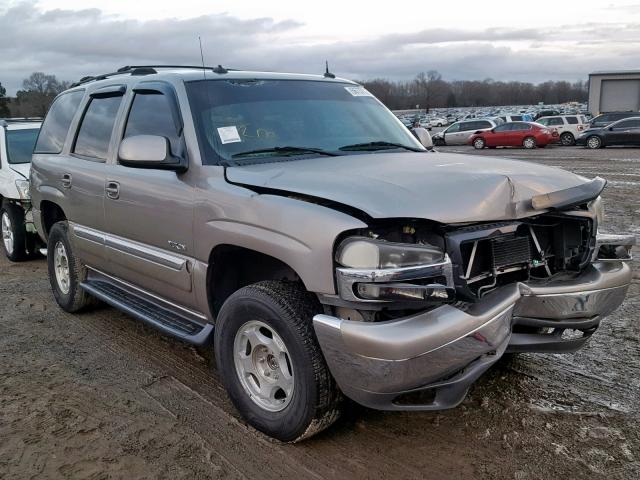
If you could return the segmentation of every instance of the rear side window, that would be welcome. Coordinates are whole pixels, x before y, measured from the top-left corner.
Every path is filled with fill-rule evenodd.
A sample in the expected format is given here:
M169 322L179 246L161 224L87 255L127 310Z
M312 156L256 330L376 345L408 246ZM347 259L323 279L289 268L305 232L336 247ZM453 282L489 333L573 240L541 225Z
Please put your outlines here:
M57 154L61 152L72 121L77 111L85 91L74 91L59 96L52 105L45 119L38 137L35 149L35 153L40 153Z
M499 126L494 129L495 132L501 132L510 131L512 126L510 123L506 123Z
M555 118L549 118L547 122L546 123L547 126L559 126L564 125L563 119L558 117L553 117Z
M123 97L119 95L118 96L100 97L92 98L83 117L78 133L74 149L74 153L84 156L104 160L107 158L108 150L109 145L118 110Z
M125 131L124 138L137 135L153 135L162 136L168 138L171 144L173 153L175 153L179 139L179 135L178 128L174 121L171 107L168 98L163 94L159 92L155 93L136 93L129 115Z
M574 125L579 123L579 121L577 117L565 117L566 120L568 124L570 124Z
M472 129L479 129L492 128L492 124L490 122L486 121L475 121L477 122L472 122Z
M511 130L514 131L524 131L529 130L531 129L531 125L523 122L517 122L512 124L512 126Z

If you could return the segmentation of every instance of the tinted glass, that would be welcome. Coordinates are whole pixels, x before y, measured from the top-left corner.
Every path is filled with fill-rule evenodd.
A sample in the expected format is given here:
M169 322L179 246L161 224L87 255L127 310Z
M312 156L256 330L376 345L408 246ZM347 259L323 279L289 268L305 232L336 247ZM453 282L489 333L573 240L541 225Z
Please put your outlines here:
M35 149L36 153L60 153L62 149L71 123L75 115L85 91L75 91L59 96L53 103L47 115L41 128Z
M280 147L313 148L340 155L349 152L359 151L357 145L378 143L379 149L425 150L415 137L374 97L361 86L346 83L302 80L201 80L186 83L188 97L205 163L223 163L230 164L263 163L285 156L294 161L296 156L314 154L289 150L285 153L276 149ZM383 144L399 144L407 148L387 146Z
M124 138L137 135L154 135L166 137L170 140L174 154L178 138L178 131L172 115L172 110L168 98L164 95L159 93L147 94L137 93L134 98L127 122Z
M503 132L508 131L511 129L511 125L510 123L506 123L499 126L494 129L495 132Z
M492 128L492 124L490 122L486 121L477 121L475 122L471 122L474 124L473 129L481 129Z
M6 131L6 138L8 162L11 164L21 164L30 162L31 158L38 135L39 129L32 129L10 130Z
M522 121L523 119L524 118L520 115L514 115L516 116L511 116L511 120L514 121Z
M122 100L122 96L113 96L104 98L93 98L90 103L86 111L80 126L74 150L74 153L85 156L106 160L109 145L118 109Z
M579 122L578 118L576 117L565 117L568 124L578 124Z
M618 122L614 125L613 126L618 129L627 128L636 128L640 127L640 120L626 120Z
M546 125L551 126L559 126L564 125L564 122L562 118L549 118L547 123L546 124Z
M531 127L529 124L522 122L517 122L512 124L511 130L514 131L525 131L531 129Z

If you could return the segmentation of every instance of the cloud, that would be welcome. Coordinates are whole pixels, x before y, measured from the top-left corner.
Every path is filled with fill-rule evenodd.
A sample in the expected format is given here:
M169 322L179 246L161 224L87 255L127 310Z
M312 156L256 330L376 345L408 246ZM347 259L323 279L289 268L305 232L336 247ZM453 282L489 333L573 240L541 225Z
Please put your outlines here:
M0 10L0 31L5 41L0 42L0 80L11 95L20 87L22 79L35 70L51 73L64 80L76 80L84 76L112 71L124 65L155 63L200 64L198 36L202 36L206 63L215 65L219 63L236 68L314 73L323 71L324 60L328 59L333 71L342 76L358 79L377 78L406 79L414 77L418 72L434 69L440 71L446 79L475 79L518 80L535 82L563 79L572 80L585 79L589 71L609 69L632 69L640 66L640 24L614 24L588 23L549 28L503 29L494 28L471 30L433 28L420 31L383 34L364 40L345 41L331 38L305 38L296 20L276 21L270 18L242 19L223 13L185 19L137 20L108 15L98 9L44 11L31 1Z

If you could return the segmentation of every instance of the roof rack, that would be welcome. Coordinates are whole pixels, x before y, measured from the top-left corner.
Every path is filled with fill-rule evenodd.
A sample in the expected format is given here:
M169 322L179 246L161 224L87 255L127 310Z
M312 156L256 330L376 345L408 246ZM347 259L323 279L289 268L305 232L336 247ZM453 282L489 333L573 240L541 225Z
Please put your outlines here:
M120 68L114 72L93 76L88 76L82 77L79 81L72 84L71 87L75 87L93 81L103 80L112 76L127 74L134 76L138 75L140 76L158 73L156 69L166 69L164 68L175 69L179 68L183 69L209 70L217 74L224 74L234 69L229 69L225 68L220 65L216 67L207 66L181 65L129 65Z
M0 118L0 127L7 127L9 124L14 123L37 122L41 122L44 121L42 117L13 117L9 118Z

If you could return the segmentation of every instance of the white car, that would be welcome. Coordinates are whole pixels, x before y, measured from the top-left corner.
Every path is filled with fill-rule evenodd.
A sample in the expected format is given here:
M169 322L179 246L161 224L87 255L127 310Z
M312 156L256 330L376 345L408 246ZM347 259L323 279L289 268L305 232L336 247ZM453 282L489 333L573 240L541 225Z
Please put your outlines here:
M566 146L576 145L575 144L576 139L589 127L586 117L583 115L561 115L557 116L549 116L540 118L535 121L551 129L556 129L560 137L560 144Z
M443 117L436 117L431 119L430 118L429 123L430 127L441 127L445 126L449 123L447 119Z
M437 146L450 145L466 145L469 138L476 132L490 130L496 127L499 124L495 120L479 118L480 119L473 119L456 122L443 131L435 134L432 138L433 143Z
M0 218L2 237L2 246L7 257L12 261L20 261L38 254L39 247L39 240L33 222L29 189L29 174L32 154L41 125L41 121L0 119Z

